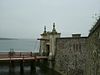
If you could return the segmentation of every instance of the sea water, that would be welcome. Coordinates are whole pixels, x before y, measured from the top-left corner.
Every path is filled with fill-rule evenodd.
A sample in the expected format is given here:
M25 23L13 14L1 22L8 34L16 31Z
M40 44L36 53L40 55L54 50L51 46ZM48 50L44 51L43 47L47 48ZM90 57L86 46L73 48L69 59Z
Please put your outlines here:
M15 52L39 52L39 46L40 48L39 43L39 41L35 39L18 39L14 40L0 40L0 52L8 52L13 49ZM55 71L48 68L42 69L44 67L40 68L39 66L34 67L36 68L36 72L31 74L30 71L30 65L26 66L24 66L24 73L22 74L20 72L20 66L18 65L17 67L17 64L14 68L14 71L12 72L9 71L9 67L8 64L10 63L5 64L1 63L3 64L0 63L0 75L60 75L59 73Z
M11 48L12 49L15 51L16 51L20 52L18 51L23 52L38 52L39 50L39 41L35 39L18 39L14 40L0 40L0 52L9 52Z

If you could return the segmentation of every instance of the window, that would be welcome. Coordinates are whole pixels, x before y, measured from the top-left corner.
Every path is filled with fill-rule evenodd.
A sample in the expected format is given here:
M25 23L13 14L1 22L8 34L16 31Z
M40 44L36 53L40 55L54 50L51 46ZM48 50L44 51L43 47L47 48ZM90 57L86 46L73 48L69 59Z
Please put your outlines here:
M77 43L79 44L73 44L73 50L76 52L81 52L79 53L83 52L81 50L82 48L81 43Z

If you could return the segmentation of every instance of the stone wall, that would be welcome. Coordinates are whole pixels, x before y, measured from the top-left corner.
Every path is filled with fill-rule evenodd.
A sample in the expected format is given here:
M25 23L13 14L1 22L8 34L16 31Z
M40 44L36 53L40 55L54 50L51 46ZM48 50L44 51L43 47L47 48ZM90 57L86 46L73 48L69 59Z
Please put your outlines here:
M87 64L87 75L100 75L100 19L99 19L96 24L90 31L90 33L88 39L88 40L87 44L88 43L87 45L89 57L90 58L86 60L88 61Z
M70 38L66 37L68 38L58 38L56 42L56 48L55 63L55 70L59 72L63 75L87 75L84 73L86 73L85 69L86 71L86 64L87 52L86 45L87 37L68 37Z
M56 48L55 63L55 70L59 72L63 75L100 75L100 18L90 31L89 36L87 37L80 37L80 35L79 34L75 35L73 35L73 37L57 38L56 41Z

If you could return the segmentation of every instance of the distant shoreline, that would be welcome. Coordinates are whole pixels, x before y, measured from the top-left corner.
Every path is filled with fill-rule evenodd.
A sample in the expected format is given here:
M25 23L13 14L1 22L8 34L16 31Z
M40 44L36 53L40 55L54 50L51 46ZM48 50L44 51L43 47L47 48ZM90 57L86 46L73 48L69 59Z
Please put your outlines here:
M19 39L13 38L0 38L0 40L17 40Z

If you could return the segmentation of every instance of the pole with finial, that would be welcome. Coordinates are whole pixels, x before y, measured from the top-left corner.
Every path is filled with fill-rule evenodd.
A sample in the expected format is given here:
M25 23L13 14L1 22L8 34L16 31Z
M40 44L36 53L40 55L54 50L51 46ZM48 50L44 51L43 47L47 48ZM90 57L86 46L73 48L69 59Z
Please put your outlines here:
M53 23L53 28L52 32L56 32L55 25L55 23Z
M46 26L44 26L44 33L46 33Z

